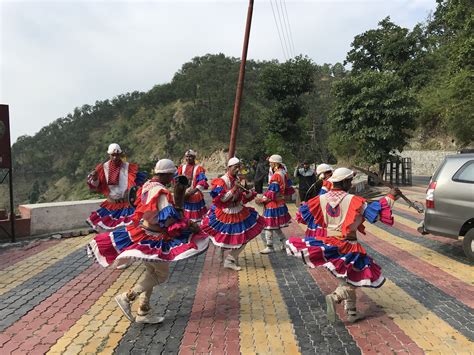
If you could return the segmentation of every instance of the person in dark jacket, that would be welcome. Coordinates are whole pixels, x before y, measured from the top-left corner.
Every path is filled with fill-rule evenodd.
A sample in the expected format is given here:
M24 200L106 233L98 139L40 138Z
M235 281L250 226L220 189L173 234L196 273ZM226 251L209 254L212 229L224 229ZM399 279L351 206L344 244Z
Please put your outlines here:
M267 161L263 159L260 157L256 157L253 159L257 162L255 166L255 173L254 177L255 191L260 194L264 193L263 192L263 186L264 182L267 178L268 172L268 166Z
M306 196L308 189L316 182L316 178L315 171L310 167L309 162L305 161L304 163L297 166L294 172L294 177L299 179L299 194L301 202L307 201Z

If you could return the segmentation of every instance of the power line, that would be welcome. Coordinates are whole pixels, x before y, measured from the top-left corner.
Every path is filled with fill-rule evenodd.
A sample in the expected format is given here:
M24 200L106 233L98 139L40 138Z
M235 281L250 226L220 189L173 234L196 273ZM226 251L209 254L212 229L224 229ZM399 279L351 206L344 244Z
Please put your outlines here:
M274 9L272 2L272 0L270 0L270 2L274 19L275 20L275 24L277 29L278 35L282 49L285 59L286 61L288 58L288 57L286 53L284 44L283 43L279 28L276 17Z
M281 8L282 20L283 24L282 27L286 35L287 40L289 49L290 49L290 53L292 54L292 58L294 56L294 52L292 46L291 39L289 35L288 27L287 26L287 22L283 6L283 4L282 0L279 1L280 10Z
M289 40L285 37L285 33L284 26L282 18L282 14L280 14L280 11L279 6L277 0L275 0L275 5L277 12L280 24L281 30L282 35L284 43L290 58L292 57L291 49L289 44Z
M288 26L291 42L292 47L293 51L293 55L297 54L296 53L292 32L290 23L287 9L286 2L287 1L283 0L284 7L286 15L286 19L287 19Z

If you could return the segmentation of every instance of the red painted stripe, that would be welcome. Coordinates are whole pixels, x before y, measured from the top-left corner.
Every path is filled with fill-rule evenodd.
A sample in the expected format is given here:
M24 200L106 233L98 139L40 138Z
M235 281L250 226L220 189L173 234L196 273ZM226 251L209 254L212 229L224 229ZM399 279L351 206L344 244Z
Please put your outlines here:
M97 264L93 264L61 288L8 328L0 335L0 350L2 354L13 352L38 354L47 352L56 341L64 335L113 283L120 276L120 271L104 269Z
M414 217L419 221L423 220L423 214L421 214L417 212L413 209L406 210L399 207L397 203L393 205L393 207L395 211L398 211L402 213L410 215L413 217ZM396 214L395 217L396 219Z
M353 324L348 323L342 306L339 306L337 312L339 316L345 323L346 327L358 346L364 354L375 353L387 354L390 353L409 352L411 354L424 354L423 350L410 338L404 333L392 319L368 297L359 289L357 291L357 303L358 311L367 317L362 320ZM314 269L307 268L310 274L323 293L329 294L338 286L338 280L328 271L323 267ZM298 226L297 223L292 223L291 227L286 230L287 235L304 237L303 226Z
M378 238L371 233L367 232L363 239L369 246L388 257L414 274L424 279L446 293L452 296L468 306L474 309L474 299L471 298L474 293L474 286L455 277L440 269L393 245Z
M17 248L14 250L8 249L0 254L0 271L19 262L27 258L43 251L54 245L58 244L61 240L48 240L46 241L39 241L35 242L23 247Z
M419 238L424 238L432 240L443 243L444 244L455 245L462 249L462 242L457 239L448 238L444 237L436 236L429 234L425 235L421 235L418 231L413 228L412 228L401 223L396 221L396 217L395 215L395 220L394 227L399 230L408 233L413 236Z
M239 326L240 302L238 272L228 270L223 268L216 254L218 249L211 245L207 253L197 290L190 318L186 327L178 354L199 354L203 353L228 354L240 354Z

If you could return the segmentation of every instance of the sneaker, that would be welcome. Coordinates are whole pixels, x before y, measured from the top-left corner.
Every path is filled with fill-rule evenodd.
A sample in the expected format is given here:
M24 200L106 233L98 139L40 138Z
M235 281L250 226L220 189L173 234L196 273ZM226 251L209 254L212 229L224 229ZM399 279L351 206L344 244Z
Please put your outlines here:
M286 251L286 247L285 244L281 243L279 247L279 250L282 251Z
M354 314L356 315L347 315L347 321L350 323L354 323L364 318L365 317L359 314Z
M327 317L329 321L334 323L336 320L335 304L335 300L332 293L328 295L326 295L325 300L326 298L327 316Z
M131 305L126 293L122 293L122 294L115 296L115 300L122 311L128 320L129 319L133 323L134 319L131 312Z
M135 319L135 322L143 324L158 324L163 322L164 321L164 317L162 317L150 314L145 314L147 315L137 315Z
M241 270L241 266L240 268L233 260L226 259L224 262L224 268L233 269L231 270L239 271Z
M116 267L117 270L123 270L129 267L130 265L130 263L124 263L126 264L122 264Z
M262 254L269 254L274 252L274 248L269 246L267 246L267 247L259 252Z

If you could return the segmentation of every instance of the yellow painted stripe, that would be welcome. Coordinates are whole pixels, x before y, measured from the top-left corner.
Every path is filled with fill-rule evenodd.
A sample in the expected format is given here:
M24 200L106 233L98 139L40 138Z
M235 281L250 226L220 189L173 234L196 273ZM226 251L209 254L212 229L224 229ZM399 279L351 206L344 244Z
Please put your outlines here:
M19 285L35 276L50 266L74 252L80 248L84 247L93 236L89 236L66 239L58 244L25 259L1 271L0 286L0 295L1 295L11 290Z
M398 209L402 211L412 212L416 212L416 210L407 206L407 205L400 203L397 202L394 206L395 206L395 209ZM424 214L418 214L420 219L423 219Z
M449 354L468 354L474 352L473 343L467 338L410 296L403 290L388 279L380 289L364 289L363 292L385 311L390 318L399 326L401 330L426 352L432 353Z
M395 221L401 224L416 230L419 225L419 223L413 221L403 217L397 215L395 216L394 217ZM415 234L414 232L414 236L421 237L421 234L417 233Z
M430 264L467 283L474 284L473 269L471 266L464 264L436 252L417 243L400 238L395 237L394 235L374 225L366 224L366 230L373 234L378 238L401 249L422 260Z
M299 354L299 351L292 324L284 301L280 292L276 277L268 256L263 256L258 252L265 247L258 237L247 244L240 258L243 270L239 272L240 306L240 345L242 354Z
M114 300L114 296L132 287L138 280L144 269L140 263L134 263L128 269L124 270L116 281L111 286L91 307L50 349L48 354L95 354L99 353L106 354L111 354L120 341L130 325L130 321L126 319ZM133 311L136 312L137 302L133 304Z

